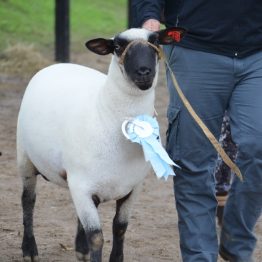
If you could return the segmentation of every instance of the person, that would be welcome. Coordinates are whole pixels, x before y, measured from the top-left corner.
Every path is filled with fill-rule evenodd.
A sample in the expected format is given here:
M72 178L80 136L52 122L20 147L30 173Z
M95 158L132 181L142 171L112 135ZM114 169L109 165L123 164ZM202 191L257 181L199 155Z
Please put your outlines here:
M218 155L214 173L215 177L216 185L215 187L216 191L216 197L218 204L216 213L218 221L218 224L221 228L223 219L224 208L232 182L232 173L230 167L226 165L220 156ZM231 132L228 114L226 113L224 114L221 131L219 141L222 147L230 158L234 161L236 160L237 152L237 148L235 144L232 140Z
M252 261L252 255L256 245L256 238L254 232L255 225L261 214L262 206L262 108L261 104L262 92L262 0L233 0L229 1L205 0L132 0L133 27L143 27L149 30L156 31L160 29L161 14L164 10L166 28L177 26L187 29L187 34L179 43L166 46L164 50L166 58L175 75L182 90L196 112L215 136L219 138L224 111L229 114L232 138L238 149L236 162L243 176L243 183L235 176L224 211L219 246L217 237L215 220L217 204L215 190L214 170L217 154L213 147L184 106L176 92L170 74L167 70L167 83L170 101L167 110L168 125L166 149L170 156L182 169L176 169L176 175L174 179L174 189L180 238L180 247L183 261L190 262L218 261L218 252L226 261L245 262Z

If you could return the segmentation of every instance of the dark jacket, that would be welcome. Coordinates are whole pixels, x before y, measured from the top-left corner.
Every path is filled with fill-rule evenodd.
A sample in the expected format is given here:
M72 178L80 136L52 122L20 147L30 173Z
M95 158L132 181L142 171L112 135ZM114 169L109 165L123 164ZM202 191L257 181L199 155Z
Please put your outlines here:
M146 20L152 18L159 20L161 19L161 12L164 13L166 27L178 26L186 28L188 32L179 45L188 48L225 55L232 57L243 57L262 49L262 0L165 0L132 0L133 27L141 27Z

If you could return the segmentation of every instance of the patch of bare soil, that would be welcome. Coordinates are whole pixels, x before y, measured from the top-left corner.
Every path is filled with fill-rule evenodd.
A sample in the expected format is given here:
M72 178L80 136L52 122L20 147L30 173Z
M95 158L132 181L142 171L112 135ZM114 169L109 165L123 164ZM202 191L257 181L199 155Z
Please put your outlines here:
M125 262L146 262L181 261L177 223L177 215L175 209L172 185L172 179L169 178L167 182L157 180L156 176L151 172L144 181L142 191L134 207L133 212L126 235L125 248ZM22 212L20 204L21 188L21 182L16 170L16 154L15 143L17 115L25 87L28 82L16 76L0 75L0 205L0 262L22 261L21 246L23 229L22 222ZM37 188L37 199L35 208L34 225L36 240L38 244L39 254L42 262L76 261L74 251L74 240L76 229L76 220L75 211L68 191L47 182L39 176ZM103 254L104 260L108 261L110 251L112 243L111 227L114 214L114 202L109 202L99 207L103 228L105 241ZM158 113L158 120L161 126L161 132L163 141L166 127L165 112L168 98L165 86L164 75L161 71L159 86L157 90L156 109ZM92 66L106 73L109 62L109 58L95 56L90 54L73 55L73 61L85 65ZM262 261L262 221L261 218L256 227L256 231L258 238L257 248L255 253L256 261Z

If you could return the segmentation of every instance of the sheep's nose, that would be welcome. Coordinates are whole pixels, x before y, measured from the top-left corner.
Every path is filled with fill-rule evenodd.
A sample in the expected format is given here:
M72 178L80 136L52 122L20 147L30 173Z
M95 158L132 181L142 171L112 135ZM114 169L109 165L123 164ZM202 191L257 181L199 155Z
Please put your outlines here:
M143 66L144 67L140 67L137 71L137 74L140 76L147 76L151 73L151 69Z

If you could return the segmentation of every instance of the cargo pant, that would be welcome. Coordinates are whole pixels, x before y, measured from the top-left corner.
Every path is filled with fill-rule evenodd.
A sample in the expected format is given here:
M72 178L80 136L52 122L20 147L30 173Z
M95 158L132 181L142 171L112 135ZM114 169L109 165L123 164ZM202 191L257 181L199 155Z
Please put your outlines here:
M232 138L238 149L238 154L236 162L244 177L244 183L237 178L234 179L224 213L224 219L221 236L221 244L240 261L250 262L256 241L253 229L261 213L262 205L262 73L262 51L244 58L232 58L220 55L188 49L176 46L166 46L164 50L170 65L175 74L180 86L196 112L212 132L218 139L221 131L221 125L225 110L229 113ZM183 261L188 262L217 261L218 245L215 216L217 205L215 194L215 185L214 170L217 154L213 147L185 108L173 86L169 73L167 73L167 83L170 96L170 100L167 113L169 124L167 132L167 150L170 156L182 168L175 171L177 175L174 179L174 192L179 221L180 245Z

